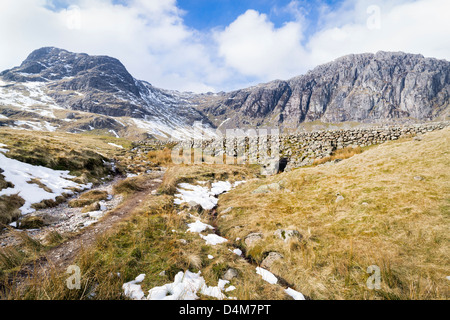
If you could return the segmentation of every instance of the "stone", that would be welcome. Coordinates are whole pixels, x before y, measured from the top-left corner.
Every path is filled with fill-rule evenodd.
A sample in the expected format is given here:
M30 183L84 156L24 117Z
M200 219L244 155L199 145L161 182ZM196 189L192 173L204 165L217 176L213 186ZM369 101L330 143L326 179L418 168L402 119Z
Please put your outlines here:
M294 238L301 239L303 236L296 230L289 230L279 229L274 232L274 235L285 242L287 242L291 239Z
M271 191L278 191L282 189L281 185L278 183L271 183L273 184L263 185L259 187L251 193L256 194L268 193Z
M190 201L188 204L189 206L189 210L200 213L204 211L203 210L202 206L194 201Z
M262 261L261 266L261 267L266 269L270 269L275 261L285 258L280 253L276 252L270 252L266 258Z
M252 245L256 242L262 239L263 236L262 233L251 233L245 237L244 241L247 246L251 246Z
M233 208L234 207L228 207L228 208L221 212L221 214L226 214L230 212Z
M425 179L421 176L416 176L415 175L414 180L419 181L421 181Z
M342 195L338 195L335 201L337 203L343 201L345 199Z
M225 273L223 276L224 281L225 280L230 281L235 278L238 277L239 274L237 270L232 268L229 268Z

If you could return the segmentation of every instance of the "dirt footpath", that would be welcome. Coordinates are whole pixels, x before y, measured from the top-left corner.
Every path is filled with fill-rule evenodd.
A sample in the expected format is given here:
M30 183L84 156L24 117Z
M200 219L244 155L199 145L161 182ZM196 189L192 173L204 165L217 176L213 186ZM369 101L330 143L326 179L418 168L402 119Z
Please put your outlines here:
M31 276L35 273L37 268L44 272L50 268L54 268L58 270L63 270L70 266L81 251L95 244L97 237L103 234L113 227L113 225L128 217L140 204L152 191L157 190L161 183L164 173L165 172L161 172L143 186L144 190L135 193L126 198L126 200L117 207L109 212L100 220L94 224L81 230L80 233L54 248L50 249L45 255L38 260L27 265L20 271L16 277L16 283L20 278L25 279Z

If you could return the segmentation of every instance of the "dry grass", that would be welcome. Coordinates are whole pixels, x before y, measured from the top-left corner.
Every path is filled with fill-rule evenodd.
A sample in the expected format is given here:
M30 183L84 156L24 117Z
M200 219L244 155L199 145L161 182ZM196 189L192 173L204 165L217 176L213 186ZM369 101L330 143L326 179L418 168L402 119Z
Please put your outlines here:
M277 251L283 254L285 259L274 265L272 271L293 283L302 293L315 299L446 299L450 298L446 276L450 275L449 219L450 195L450 156L449 129L425 135L420 143L409 139L375 147L332 166L300 169L273 177L266 181L252 182L241 186L220 198L219 212L229 207L233 207L227 218L220 218L220 232L230 239L238 237L242 239L251 232L262 232L265 238L250 252L258 262L270 251ZM382 285L381 290L370 291L365 285L369 275L366 271L371 264L381 267ZM285 243L274 236L274 230L281 229L297 229L303 236L302 240ZM251 194L259 185L280 182L284 189L266 194ZM338 193L344 197L344 201L336 202Z
M2 224L8 224L17 219L21 214L20 208L24 205L25 201L21 197L17 195L13 195L9 196L2 195L0 198L0 228Z
M125 299L122 287L123 283L134 280L137 275L145 273L146 277L141 286L146 294L151 288L172 282L177 272L188 270L195 272L201 271L208 285L215 286L228 268L235 268L241 274L231 282L238 289L229 294L240 299L286 299L286 295L280 287L270 285L262 280L255 272L254 267L230 251L232 245L208 246L197 234L187 232L186 217L178 214L173 204L173 197L168 195L153 196L149 195L127 220L123 221L113 229L99 237L95 247L86 249L78 258L75 264L81 268L81 290L69 290L66 285L66 279L70 276L54 268L48 270L46 275L36 274L14 291L7 284L2 297L8 299L49 299L53 300L66 299L102 299ZM213 255L216 259L210 260L207 255ZM11 260L21 258L13 254ZM202 295L201 299L211 299Z
M152 173L148 174L143 174L136 176L127 178L119 182L113 186L113 194L122 194L127 196L137 191L141 191L147 189L148 185L152 178L153 178L159 175L156 173Z
M358 154L362 153L362 148L358 146L357 148L348 147L334 151L332 155L331 156L318 159L315 159L313 165L318 165L323 164L327 162L333 161L338 159L342 160L350 158L355 155Z
M152 164L156 166L160 166L172 164L172 160L171 151L169 148L165 148L161 150L156 150L147 152L147 155L146 153L148 159L151 163Z
M69 201L68 205L73 208L76 208L88 206L92 205L102 200L106 200L108 196L108 192L107 191L95 190L91 190L82 194L76 199Z
M259 176L259 167L255 166L220 165L212 165L203 164L199 165L178 165L169 167L165 173L162 185L160 188L161 193L172 194L176 191L176 187L179 183L186 182L190 182L210 180L228 180L232 182L237 181L250 179Z

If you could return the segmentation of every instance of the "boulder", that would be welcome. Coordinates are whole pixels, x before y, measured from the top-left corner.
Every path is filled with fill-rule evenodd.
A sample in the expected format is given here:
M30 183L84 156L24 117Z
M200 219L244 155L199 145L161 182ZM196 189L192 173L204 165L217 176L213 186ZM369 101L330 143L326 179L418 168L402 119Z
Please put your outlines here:
M270 252L266 258L262 261L261 266L261 267L269 270L275 261L285 258L280 253L276 252Z
M246 236L244 241L247 246L251 246L252 245L256 242L262 239L263 236L262 233L252 233Z
M230 281L234 278L238 277L239 274L237 270L232 268L229 268L225 273L223 276L223 279L229 281Z

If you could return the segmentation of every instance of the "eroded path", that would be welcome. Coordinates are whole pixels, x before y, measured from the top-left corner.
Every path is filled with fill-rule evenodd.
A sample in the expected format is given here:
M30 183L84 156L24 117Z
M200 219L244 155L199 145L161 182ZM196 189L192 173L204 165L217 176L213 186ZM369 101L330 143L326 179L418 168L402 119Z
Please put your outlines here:
M20 284L21 279L23 280L33 276L38 271L44 271L54 269L62 271L72 264L78 255L84 250L94 244L99 236L105 234L108 230L112 229L114 225L128 217L152 191L157 190L161 183L165 172L152 173L152 178L142 185L142 189L129 196L119 205L110 211L101 219L97 222L79 231L79 233L60 245L49 250L38 260L28 264L23 267L16 277L17 284Z

